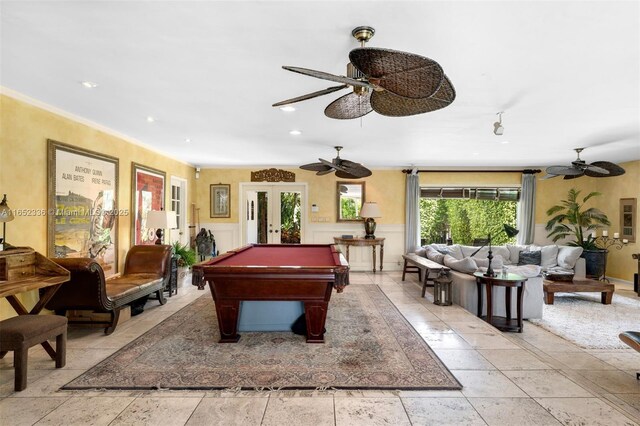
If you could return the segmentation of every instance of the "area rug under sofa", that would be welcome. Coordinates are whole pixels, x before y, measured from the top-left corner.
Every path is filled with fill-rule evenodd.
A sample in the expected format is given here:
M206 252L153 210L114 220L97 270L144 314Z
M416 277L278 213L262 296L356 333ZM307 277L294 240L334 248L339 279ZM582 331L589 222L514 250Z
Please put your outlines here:
M324 344L307 344L304 337L287 332L245 332L237 344L218 344L219 332L213 301L208 293L170 317L143 335L63 387L63 389L328 389L397 389L401 390L462 389L460 384L381 290L378 286L351 284L340 294L334 293L329 307Z

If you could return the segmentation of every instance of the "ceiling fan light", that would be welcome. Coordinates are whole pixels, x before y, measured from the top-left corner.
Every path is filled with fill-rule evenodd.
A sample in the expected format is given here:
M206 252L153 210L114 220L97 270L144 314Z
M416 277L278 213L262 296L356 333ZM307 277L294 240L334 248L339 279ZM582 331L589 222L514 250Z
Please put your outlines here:
M296 108L290 105L287 105L280 107L280 109L285 112L292 112L296 111Z
M494 134L497 135L503 135L504 131L504 127L498 122L495 122L494 125Z

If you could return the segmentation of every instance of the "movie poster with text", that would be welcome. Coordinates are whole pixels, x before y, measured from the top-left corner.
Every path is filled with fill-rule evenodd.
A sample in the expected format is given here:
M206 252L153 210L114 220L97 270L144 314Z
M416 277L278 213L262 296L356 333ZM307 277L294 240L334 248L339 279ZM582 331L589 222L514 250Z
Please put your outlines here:
M54 240L49 244L51 257L51 246L53 245L53 256L60 258L71 257L88 257L98 262L102 267L106 277L117 273L117 228L119 212L117 208L117 181L118 161L109 157L101 157L96 154L75 150L68 150L63 147L52 144L54 165L50 165L50 179L53 178L53 192L49 197L54 197L55 203L53 215L53 224L49 228Z

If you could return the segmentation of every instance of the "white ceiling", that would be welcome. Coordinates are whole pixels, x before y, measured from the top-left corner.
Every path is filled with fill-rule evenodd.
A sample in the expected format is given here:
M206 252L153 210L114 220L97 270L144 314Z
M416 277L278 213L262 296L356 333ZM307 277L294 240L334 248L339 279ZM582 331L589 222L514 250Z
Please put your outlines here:
M122 133L173 157L198 166L297 165L335 157L334 145L343 145L342 157L374 167L535 167L568 163L575 158L574 147L588 147L581 156L588 162L604 160L618 162L640 159L640 3L636 1L485 1L235 2L1 1L1 86ZM281 70L281 65L293 65L344 75L349 51L358 46L350 31L360 25L374 26L376 33L368 46L389 48L424 55L440 63L457 91L457 99L446 109L411 117L389 118L373 113L356 120L334 120L324 117L323 109L346 90L297 104L298 111L287 114L270 104L337 84ZM504 136L495 136L492 131L497 111L503 111ZM87 80L100 84L96 89L85 89L79 82ZM298 128L304 134L294 137L287 132ZM147 123L146 116L157 117L157 122Z

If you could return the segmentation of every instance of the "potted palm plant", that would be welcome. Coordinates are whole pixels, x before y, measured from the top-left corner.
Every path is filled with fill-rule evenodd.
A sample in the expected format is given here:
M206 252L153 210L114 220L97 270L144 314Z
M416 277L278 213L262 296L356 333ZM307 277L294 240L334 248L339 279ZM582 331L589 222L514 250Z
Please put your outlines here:
M175 256L178 257L178 267L185 267L189 268L196 263L196 252L185 244L186 245L181 245L179 241L175 241L172 245L173 245L173 251Z
M581 257L585 258L586 266L586 276L592 278L599 278L604 274L607 251L598 247L593 233L598 229L610 225L610 221L602 211L593 207L583 210L584 205L590 198L602 195L598 192L591 192L580 201L579 196L582 191L571 188L568 193L567 199L547 210L547 215L552 216L547 223L545 229L549 232L547 236L555 242L561 239L574 237L575 241L569 241L567 245L583 247L583 252Z

